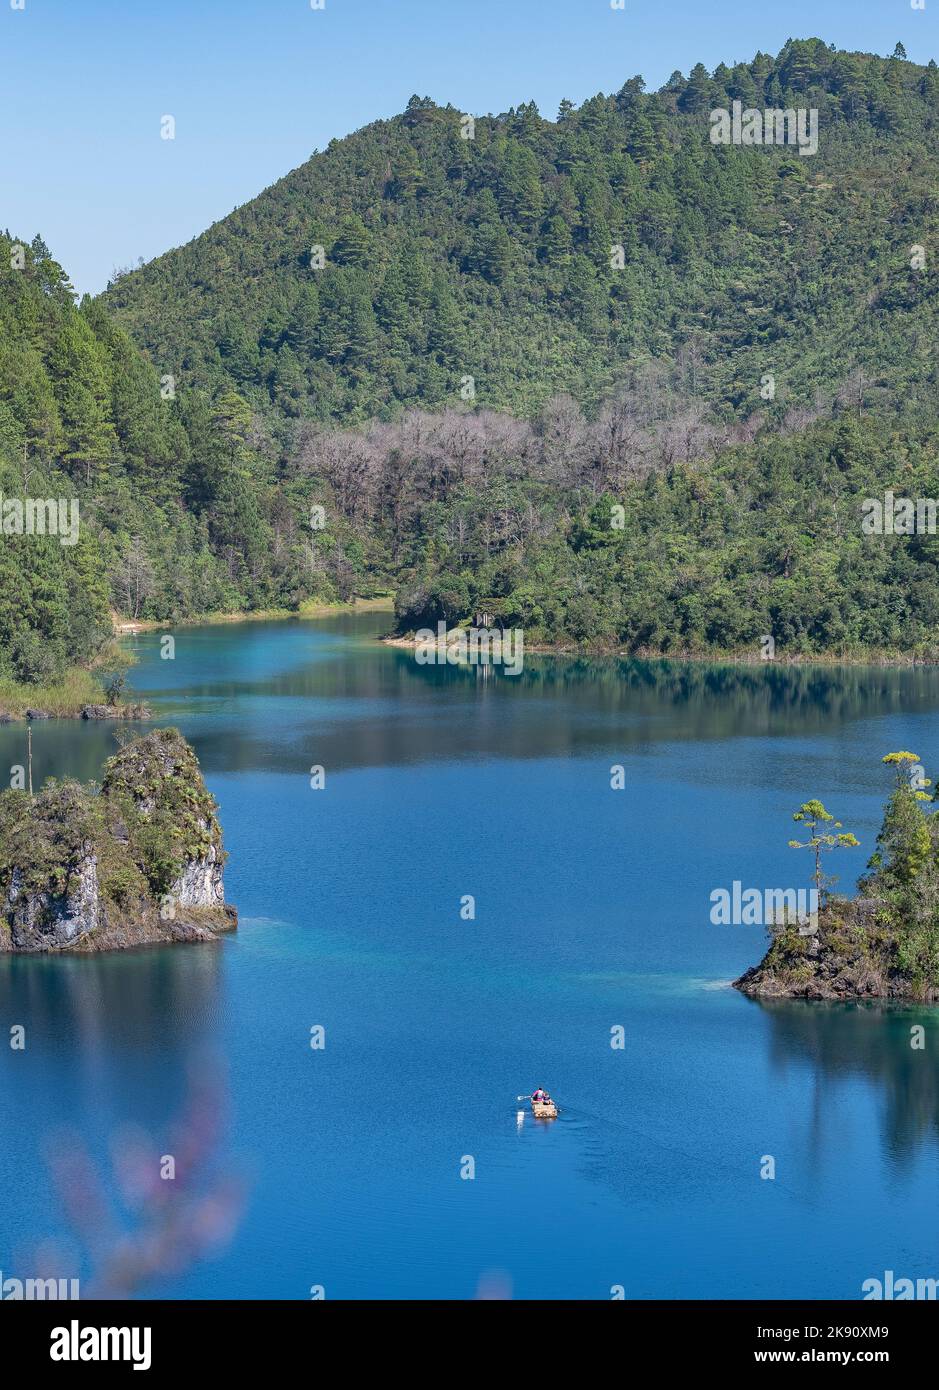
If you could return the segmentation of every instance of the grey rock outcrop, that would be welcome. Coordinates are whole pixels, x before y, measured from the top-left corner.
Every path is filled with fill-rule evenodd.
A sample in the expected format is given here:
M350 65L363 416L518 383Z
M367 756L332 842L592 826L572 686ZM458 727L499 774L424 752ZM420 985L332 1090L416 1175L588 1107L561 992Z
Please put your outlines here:
M106 765L100 793L75 783L48 784L34 799L16 791L0 794L0 952L96 951L171 941L209 941L237 925L237 913L224 900L223 869L225 858L215 804L204 783L192 749L176 730L159 730L126 744Z
M103 704L88 704L81 709L81 719L86 720L147 720L151 717L149 708L142 704L111 705Z
M99 923L99 894L97 872L97 859L90 844L85 844L83 856L72 873L67 891L60 894L29 888L25 884L23 871L19 867L13 869L7 895L7 917L13 949L59 949L75 945L82 937L95 930Z
M169 895L183 907L218 908L224 905L223 873L219 847L212 842L204 856L188 861L182 872L174 881L169 890Z

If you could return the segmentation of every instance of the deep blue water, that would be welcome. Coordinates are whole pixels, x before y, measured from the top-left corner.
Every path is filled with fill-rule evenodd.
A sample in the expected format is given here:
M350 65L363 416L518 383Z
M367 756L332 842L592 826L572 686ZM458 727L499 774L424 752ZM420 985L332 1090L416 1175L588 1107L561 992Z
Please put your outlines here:
M939 1214L936 1202L939 1019L934 1010L752 1003L727 984L763 953L763 929L710 925L710 891L719 886L806 886L809 865L787 846L794 807L818 795L863 842L839 867L849 887L870 853L889 782L878 760L890 748L912 748L934 767L939 671L724 669L528 658L521 677L417 666L411 652L377 644L382 614L310 622L244 624L177 631L175 661L160 660L158 633L137 638L133 686L192 740L220 809L227 849L226 893L242 914L238 932L221 943L88 958L0 959L0 1266L5 1276L57 1271L93 1281L125 1232L153 1220L153 1208L121 1197L110 1157L130 1125L148 1133L158 1155L180 1153L198 1126L176 1129L192 1068L214 1068L208 1092L226 1106L223 1139L192 1180L160 1184L163 1230L188 1193L244 1188L228 1242L142 1284L144 1296L304 1298L319 1284L328 1297L473 1297L482 1290L527 1298L607 1298L616 1284L630 1297L859 1297L866 1277L939 1277ZM112 729L63 721L34 727L37 774L93 776L114 746ZM86 1145L116 1223L108 1233L86 1176L54 1180L49 1160L64 1127ZM536 1125L515 1097L545 1084L563 1107L557 1123ZM0 767L22 761L23 727L0 729ZM70 1195L88 1218L92 1250L61 1199ZM10 1051L3 1040L15 1024L27 1027L26 1051ZM171 1243L184 1244L190 1208L180 1205ZM926 1050L910 1049L913 1022L926 1025ZM627 789L610 790L610 765L623 764ZM326 789L310 789L312 765L326 767ZM776 1180L760 1180L762 1156L774 1156ZM475 921L460 918L464 894L476 897ZM325 1027L325 1048L309 1048L313 1026ZM625 1049L610 1048L614 1026L625 1028Z

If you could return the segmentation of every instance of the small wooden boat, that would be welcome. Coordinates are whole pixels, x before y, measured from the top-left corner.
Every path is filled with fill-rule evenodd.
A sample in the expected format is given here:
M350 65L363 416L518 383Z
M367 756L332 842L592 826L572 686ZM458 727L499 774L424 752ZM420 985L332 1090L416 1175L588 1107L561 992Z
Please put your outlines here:
M533 1116L540 1119L550 1119L557 1118L558 1114L558 1108L552 1100L546 1103L532 1100L531 1105Z

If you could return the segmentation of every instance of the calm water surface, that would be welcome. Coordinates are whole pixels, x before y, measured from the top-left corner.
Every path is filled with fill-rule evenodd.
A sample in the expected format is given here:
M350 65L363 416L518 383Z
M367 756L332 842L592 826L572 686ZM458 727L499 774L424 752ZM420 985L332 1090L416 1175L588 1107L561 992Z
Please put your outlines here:
M224 943L87 958L0 959L0 1037L25 1024L26 1052L0 1048L0 1270L25 1277L48 1260L90 1280L103 1253L84 1249L48 1158L64 1126L88 1147L119 1229L133 1230L140 1213L111 1172L115 1138L139 1126L163 1155L182 1147L176 1126L192 1070L215 1062L228 1120L213 1172L247 1192L234 1235L211 1259L184 1262L144 1288L147 1296L308 1298L317 1284L331 1297L475 1297L481 1290L528 1298L607 1298L617 1284L631 1297L858 1297L868 1276L939 1277L936 1187L939 1020L933 1010L752 1003L726 985L763 951L762 929L711 926L709 893L720 886L805 886L808 867L787 845L794 806L818 795L863 842L840 866L848 887L871 851L888 782L878 760L890 748L912 748L935 769L939 673L932 671L726 669L528 658L521 677L417 667L412 653L375 642L388 618L367 614L313 622L222 626L178 631L175 662L159 659L159 633L138 637L134 687L193 742L220 809L230 859L225 882L242 924ZM114 730L65 721L34 727L37 773L94 777L114 747ZM536 1125L515 1097L543 1083L563 1106L556 1124ZM0 729L0 767L23 761L23 727ZM910 1025L925 1024L926 1050L910 1049ZM611 765L625 767L626 791L610 790ZM310 790L311 766L326 768L326 790ZM774 1156L776 1181L760 1180L762 1156ZM476 897L475 921L460 918L463 895ZM310 1049L313 1026L325 1027L326 1048ZM625 1049L609 1046L615 1026L625 1029ZM459 1176L471 1156L476 1178Z

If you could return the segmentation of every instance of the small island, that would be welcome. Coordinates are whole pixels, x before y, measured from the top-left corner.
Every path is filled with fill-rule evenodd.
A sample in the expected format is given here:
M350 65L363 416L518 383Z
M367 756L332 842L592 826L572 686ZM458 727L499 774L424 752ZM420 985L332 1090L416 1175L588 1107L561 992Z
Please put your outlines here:
M224 902L223 877L224 853L215 800L206 787L195 754L179 731L170 727L128 740L105 764L101 786L51 778L35 796L19 789L0 792L0 953L114 950L165 942L209 941L238 924L236 910Z
M813 850L819 909L811 923L788 921L770 925L770 945L762 961L734 982L735 987L751 997L823 1000L878 999L930 1003L939 1002L939 813L934 808L936 797L915 752L902 751L887 754L882 761L895 770L895 786L889 799L875 850L859 883L859 897L843 898L827 891L831 881L820 869L824 852L857 847L858 840L839 825L818 800L805 803L793 816L809 829L808 841L789 841L793 847Z

